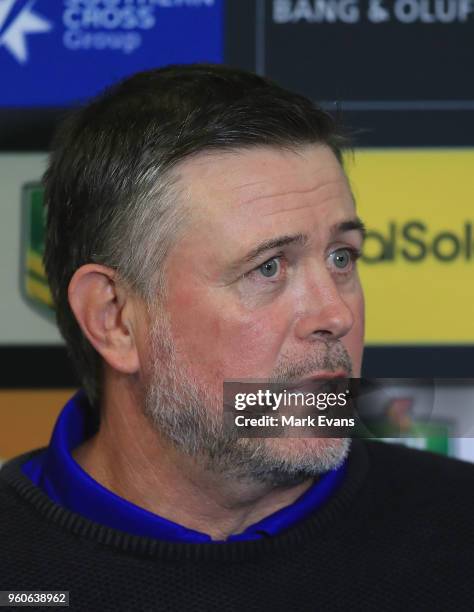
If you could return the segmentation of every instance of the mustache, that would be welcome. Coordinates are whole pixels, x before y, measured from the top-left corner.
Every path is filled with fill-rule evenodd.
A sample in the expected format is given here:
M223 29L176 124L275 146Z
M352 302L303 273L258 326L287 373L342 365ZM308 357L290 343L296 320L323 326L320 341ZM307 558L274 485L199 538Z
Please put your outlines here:
M336 372L342 370L346 371L348 378L352 377L353 371L352 361L347 350L341 342L326 342L320 341L311 354L298 361L286 355L276 367L270 378L270 382L279 383L290 383L295 382L318 371Z

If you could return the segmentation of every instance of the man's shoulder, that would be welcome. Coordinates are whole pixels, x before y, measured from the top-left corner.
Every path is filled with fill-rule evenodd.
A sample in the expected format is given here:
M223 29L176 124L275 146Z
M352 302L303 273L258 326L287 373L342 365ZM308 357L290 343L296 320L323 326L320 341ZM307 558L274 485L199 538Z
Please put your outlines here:
M55 566L57 569L70 555L77 541L71 529L65 528L63 524L72 515L49 499L45 492L24 473L23 466L45 449L39 449L8 460L0 469L0 564L4 563L0 575L0 583L8 586L12 584L32 585L33 591L40 583L40 577L46 585L49 580L47 570L50 557L56 557ZM27 579L26 566L30 572L30 580Z
M405 445L401 443L389 443L369 440L365 442L370 460L375 461L382 462L384 466L397 466L400 472L406 470L410 472L414 470L420 470L427 473L435 472L453 476L457 478L472 478L474 471L474 464L460 459L427 450L422 450Z
M366 441L366 445L369 461L369 481L375 484L380 493L388 499L404 500L405 504L428 506L432 504L437 507L446 506L457 507L462 513L469 507L472 512L474 505L474 495L472 489L474 478L474 464L433 452L411 448L401 444L390 444L382 442Z
M44 449L38 449L13 458L4 463L0 468L0 532L3 536L8 535L8 525L12 522L19 522L23 516L23 510L27 509L31 514L31 502L37 496L43 497L47 499L44 493L32 483L23 471L23 466L29 461L44 451Z

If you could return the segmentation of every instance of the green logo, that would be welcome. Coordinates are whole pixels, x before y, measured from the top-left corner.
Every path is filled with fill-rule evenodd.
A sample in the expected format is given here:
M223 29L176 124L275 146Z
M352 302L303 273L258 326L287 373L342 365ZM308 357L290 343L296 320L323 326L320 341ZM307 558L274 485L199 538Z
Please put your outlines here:
M392 442L423 450L427 450L446 455L454 455L451 440L452 424L449 420L435 419L416 419L413 411L416 401L415 397L403 396L392 398L386 405L384 411L384 419L378 422L366 423L367 428L380 439L387 442Z
M45 211L43 205L43 188L40 182L32 182L24 185L22 191L22 246L21 285L22 293L28 304L49 317L53 316L53 303L43 264L45 229Z

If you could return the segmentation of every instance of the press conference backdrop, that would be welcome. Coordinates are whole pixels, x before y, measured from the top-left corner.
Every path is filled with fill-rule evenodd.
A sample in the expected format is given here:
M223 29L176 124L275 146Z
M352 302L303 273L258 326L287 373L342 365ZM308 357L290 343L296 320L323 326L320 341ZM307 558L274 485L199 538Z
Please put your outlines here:
M320 102L344 124L354 140L354 154L345 157L359 212L369 228L360 270L367 301L367 346L363 374L373 377L474 377L474 320L473 307L474 229L474 81L471 74L474 57L474 0L56 0L0 0L0 437L0 457L4 458L46 442L59 407L77 385L54 321L41 258L43 246L42 190L39 181L45 168L52 132L65 111L132 72L171 63L203 61L220 62L257 71ZM442 419L446 444L436 449L471 460L474 456L472 438L449 439L450 424L457 418L448 400ZM456 401L472 407L474 398L468 393ZM411 443L430 448L430 436Z

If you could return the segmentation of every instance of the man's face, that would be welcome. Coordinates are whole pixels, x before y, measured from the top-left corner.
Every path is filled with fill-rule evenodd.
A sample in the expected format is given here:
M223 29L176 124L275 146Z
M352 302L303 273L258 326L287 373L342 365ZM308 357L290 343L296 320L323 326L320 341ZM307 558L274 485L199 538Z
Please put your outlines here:
M345 174L329 147L311 145L293 151L263 147L223 153L201 154L182 163L179 169L180 182L189 214L185 231L171 250L165 265L167 322L164 336L154 344L153 367L150 384L158 395L174 376L175 395L201 401L200 414L222 419L222 389L224 379L275 379L292 382L326 374L359 377L363 350L364 303L354 259L363 244L352 197ZM285 459L305 455L311 460L331 442L320 439L269 439L262 443L266 452ZM347 449L341 440L332 440L332 448ZM241 445L259 444L253 440L238 440ZM163 396L152 398L148 400L163 403Z

